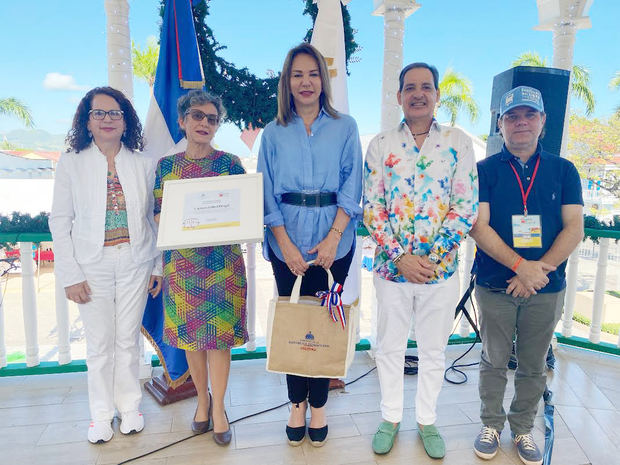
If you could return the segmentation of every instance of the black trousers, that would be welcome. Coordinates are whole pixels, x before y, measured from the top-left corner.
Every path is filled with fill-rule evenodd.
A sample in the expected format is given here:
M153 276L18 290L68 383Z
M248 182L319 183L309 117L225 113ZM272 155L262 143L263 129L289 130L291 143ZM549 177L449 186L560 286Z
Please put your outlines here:
M293 375L287 375L287 383L289 400L293 403L300 403L307 399L311 407L318 408L322 407L327 401L329 386L329 378L312 378ZM269 248L269 256L278 290L279 296L290 296L297 277L291 272L285 262L279 260L273 251ZM310 266L302 280L300 295L314 296L317 291L328 290L327 272L321 267L317 266ZM353 258L355 244L346 256L334 261L330 269L335 281L343 285Z

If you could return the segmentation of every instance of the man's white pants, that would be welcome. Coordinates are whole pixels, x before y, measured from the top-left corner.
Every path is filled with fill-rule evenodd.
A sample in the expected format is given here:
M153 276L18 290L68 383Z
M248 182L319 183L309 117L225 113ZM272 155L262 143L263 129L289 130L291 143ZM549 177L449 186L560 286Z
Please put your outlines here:
M456 304L458 303L459 282L458 273L456 272L444 282L433 284L397 283L374 276L377 300L377 349L375 355L382 397L381 404L382 418L387 421L397 423L402 421L404 388L404 360L412 317L415 313L414 322L419 361L418 366L418 383L415 401L416 419L419 424L424 425L434 424L436 420L436 403L443 381L445 366L445 350L453 325Z
M91 417L93 421L105 421L112 420L116 406L121 413L138 410L142 395L139 379L139 339L141 323L147 296L147 287L152 267L152 261L140 264L133 263L129 243L116 246L104 247L102 259L97 263L80 265L92 293L90 302L79 305L80 314L84 325L87 345L88 388Z

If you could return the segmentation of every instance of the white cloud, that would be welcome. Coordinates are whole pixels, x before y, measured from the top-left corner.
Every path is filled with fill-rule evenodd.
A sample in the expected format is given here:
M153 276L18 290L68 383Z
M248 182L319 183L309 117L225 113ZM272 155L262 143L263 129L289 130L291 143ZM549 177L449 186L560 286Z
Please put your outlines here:
M74 76L53 72L46 74L43 83L44 88L50 90L62 90L79 91L86 90L88 86L78 85L75 81Z

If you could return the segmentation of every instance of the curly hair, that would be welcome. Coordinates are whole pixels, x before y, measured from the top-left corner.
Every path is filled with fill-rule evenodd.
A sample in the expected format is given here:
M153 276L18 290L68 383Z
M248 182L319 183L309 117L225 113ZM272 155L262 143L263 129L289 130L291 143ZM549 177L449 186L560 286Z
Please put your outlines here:
M177 101L177 111L179 119L184 120L186 112L193 106L198 106L208 104L212 104L216 109L218 118L221 120L226 117L226 112L221 97L206 91L199 89L189 90L188 93L180 97ZM184 137L186 135L185 131L181 128L179 128Z
M95 96L101 94L106 95L114 99L119 105L123 113L126 128L121 138L121 142L131 151L144 149L144 142L142 132L142 126L134 108L129 100L121 91L106 86L93 88L81 99L74 116L72 126L65 140L69 147L69 151L73 151L77 153L87 148L92 143L93 139L87 127L89 117L89 113L92 108L92 101Z

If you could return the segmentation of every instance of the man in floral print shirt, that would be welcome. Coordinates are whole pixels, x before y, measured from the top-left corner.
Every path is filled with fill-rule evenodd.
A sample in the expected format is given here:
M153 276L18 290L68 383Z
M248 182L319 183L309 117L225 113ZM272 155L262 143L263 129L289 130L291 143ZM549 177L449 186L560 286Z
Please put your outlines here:
M457 248L475 221L478 207L477 176L472 141L461 130L438 124L434 117L434 110L440 96L437 69L425 63L412 63L401 71L397 97L405 117L399 126L376 136L371 142L367 152L364 173L364 222L377 244L377 252L374 263L374 281L378 303L376 360L382 396L381 407L383 420L373 439L373 450L380 455L389 452L399 429L403 411L403 368L409 328L414 312L419 361L418 384L415 402L418 431L429 456L439 459L445 455L445 445L435 426L437 398L442 385L445 360L445 348L452 329L455 308L459 297L457 262Z

